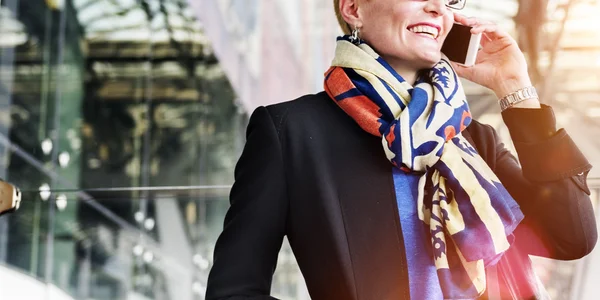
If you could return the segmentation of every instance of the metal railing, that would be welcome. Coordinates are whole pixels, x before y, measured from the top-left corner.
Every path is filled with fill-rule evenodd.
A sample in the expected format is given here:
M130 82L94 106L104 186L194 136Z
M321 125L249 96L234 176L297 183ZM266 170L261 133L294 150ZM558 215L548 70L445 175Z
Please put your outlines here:
M212 248L219 230L222 225L223 213L228 205L227 198L228 186L213 186L220 191L212 194L221 194L217 199L208 200L201 196L193 201L197 207L204 207L199 211L207 211L207 205L217 205L223 209L209 217L219 222L198 224L198 229L207 232L213 232L203 239L203 252L190 258L193 264L188 265L193 268L175 268L178 264L177 260L173 258L174 253L165 252L159 243L152 238L145 235L140 235L138 231L145 231L130 223L123 227L117 222L112 223L120 230L113 229L115 235L120 241L113 258L123 269L136 265L136 260L140 260L151 269L167 271L163 276L169 276L169 273L196 277L193 287L196 293L194 299L202 299L202 290L205 286L212 255ZM550 271L551 283L546 286L554 299L584 299L597 286L589 281L600 271L600 248L583 259L569 262L548 260L539 264L544 266L546 272ZM285 299L305 300L310 299L303 279L289 245L286 241L280 253L277 269L273 280L272 291L273 295ZM190 187L171 188L165 187L155 187L151 189L156 195L155 200L162 201L174 201L167 194L184 192L188 194L189 200L196 198L196 192L206 196L206 187ZM600 224L600 178L592 178L587 180L591 191L590 196L598 216L598 224ZM150 250L154 255L151 262L145 262L144 254ZM85 233L89 229L92 234L97 228L84 228L79 229ZM144 252L136 253L136 248L143 246ZM161 219L157 217L156 226L162 226ZM131 201L136 199L117 199L124 201ZM85 293L75 291L74 296ZM84 267L79 274L87 272ZM133 232L127 228L136 228ZM113 189L106 192L113 192L117 190ZM28 216L24 222L30 220ZM77 194L81 191L72 191Z

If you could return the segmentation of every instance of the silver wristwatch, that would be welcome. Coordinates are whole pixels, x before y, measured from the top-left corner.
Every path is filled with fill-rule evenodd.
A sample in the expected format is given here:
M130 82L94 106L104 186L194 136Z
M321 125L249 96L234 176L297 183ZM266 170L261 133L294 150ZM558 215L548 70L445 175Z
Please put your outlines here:
M536 90L534 86L529 86L507 95L498 100L501 110L503 111L522 101L534 98L539 98Z
M0 179L0 215L17 210L19 208L21 200L21 191L15 186L7 182Z

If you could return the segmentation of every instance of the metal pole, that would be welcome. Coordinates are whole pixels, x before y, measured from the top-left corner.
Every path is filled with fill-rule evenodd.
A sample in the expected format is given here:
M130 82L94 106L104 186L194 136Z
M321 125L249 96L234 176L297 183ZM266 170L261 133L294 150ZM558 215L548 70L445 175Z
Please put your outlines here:
M0 92L0 101L1 109L4 110L10 111L12 100L12 85L14 81L14 68L13 64L15 60L15 47L6 48L0 56L0 70L5 71L10 75L3 78L3 84L5 87ZM0 261L6 261L8 254L8 234L10 231L8 218L0 218ZM7 10L12 11L16 17L18 14L17 0L10 0L5 3ZM8 165L5 163L0 163L0 178L7 178ZM0 148L0 157L4 162L8 162L9 151L5 148ZM9 21L10 17L7 18L0 16L0 27L4 26L5 22ZM10 127L10 122L6 127L4 126L0 129L3 134L7 134ZM2 4L2 0L0 0L0 8Z
M54 125L51 132L51 137L54 141L54 146L52 152L51 160L52 168L56 169L57 162L60 144L60 115L62 92L63 87L60 80L64 62L64 53L66 29L67 7L63 7L60 14L58 33L59 37L57 43L57 56L55 74L59 76L56 80L54 111ZM54 255L54 236L56 211L54 193L49 199L48 216L48 231L46 236L46 240L45 279L46 283L52 283ZM58 182L53 178L51 181L51 187L55 186Z
M45 138L45 134L47 127L47 110L46 106L48 102L48 95L51 73L51 51L52 19L52 11L46 6L45 18L45 22L43 58L42 88L41 92L40 103L39 141ZM41 203L36 200L34 211L33 223L34 222L32 237L31 266L31 273L37 277L40 255L39 251L40 237L41 209Z

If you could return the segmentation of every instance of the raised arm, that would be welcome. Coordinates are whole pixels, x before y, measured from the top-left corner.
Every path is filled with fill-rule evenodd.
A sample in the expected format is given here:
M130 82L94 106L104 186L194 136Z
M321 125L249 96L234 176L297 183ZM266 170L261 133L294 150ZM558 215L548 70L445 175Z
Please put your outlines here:
M507 189L520 205L526 219L517 228L517 243L529 253L559 259L574 259L584 256L592 250L597 240L597 231L588 189L585 182L587 174L591 167L587 161L564 130L556 131L554 115L551 108L541 105L535 93L531 92L532 83L528 74L527 62L516 42L507 32L490 22L455 14L455 21L464 25L472 26L471 34L483 34L481 44L482 48L478 53L476 63L470 67L453 64L459 76L484 86L492 90L503 105L503 118L509 129L523 169L519 165L515 157L500 143L494 130L488 127L495 139L478 147L489 149L495 145L493 149L495 160L491 162L493 169ZM485 130L483 126L471 126L479 130ZM479 136L486 136L484 131Z
M589 190L586 184L586 177L591 166L564 130L556 131L554 115L550 107L544 106L540 109L509 109L503 113L503 118L511 134L521 165L517 164L517 159L501 144L494 130L496 161L495 172L503 184L520 205L525 217L515 232L518 248L531 254L550 258L567 260L580 258L591 252L597 241L597 230L594 213L589 196Z

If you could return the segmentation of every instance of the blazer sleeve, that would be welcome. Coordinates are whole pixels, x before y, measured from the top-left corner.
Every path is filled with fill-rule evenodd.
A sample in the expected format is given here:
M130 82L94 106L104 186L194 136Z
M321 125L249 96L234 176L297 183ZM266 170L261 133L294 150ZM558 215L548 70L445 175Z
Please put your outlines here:
M510 109L503 112L503 119L509 130L519 158L520 166L517 160L501 143L495 131L493 131L496 148L496 161L495 172L509 192L520 205L525 217L515 232L517 246L529 254L562 260L577 259L589 254L595 246L597 239L597 230L594 213L589 196L589 190L586 183L586 178L591 166L566 132L562 129L557 131L554 114L550 107L544 106L540 109Z
M223 230L217 241L214 252L214 258L207 285L206 299L276 299L269 296L274 272L285 231L286 217L288 209L281 146L275 126L267 109L259 106L251 116L247 130L247 140L241 156L235 168L235 181L230 194L230 207L226 213Z

